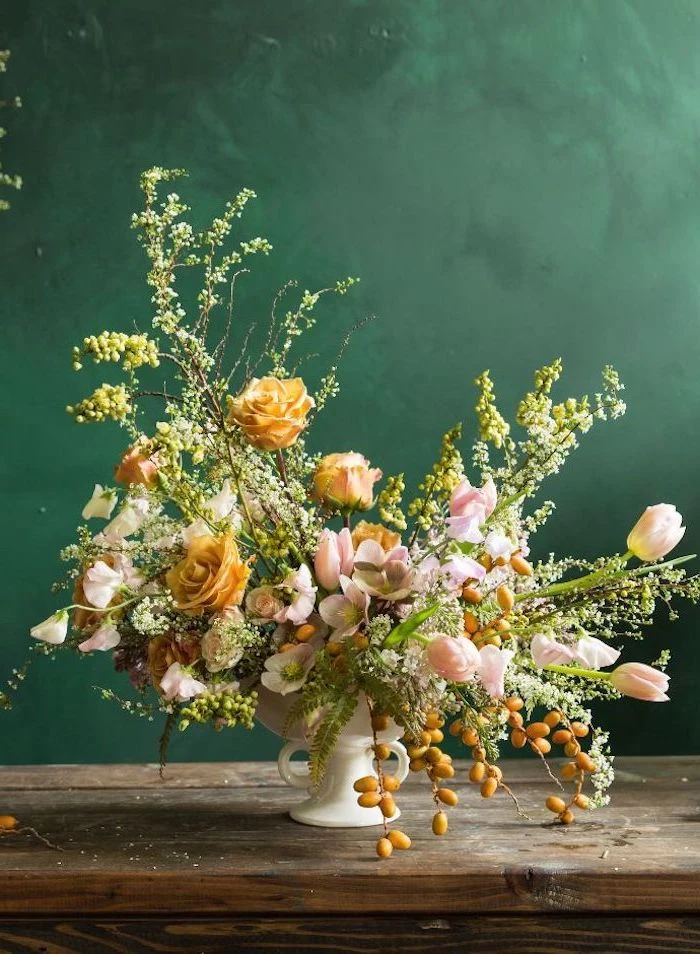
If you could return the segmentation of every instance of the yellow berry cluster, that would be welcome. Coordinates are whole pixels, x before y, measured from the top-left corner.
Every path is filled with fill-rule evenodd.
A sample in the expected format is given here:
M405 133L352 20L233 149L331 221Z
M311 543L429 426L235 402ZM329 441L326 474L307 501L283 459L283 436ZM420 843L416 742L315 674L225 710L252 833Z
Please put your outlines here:
M146 335L104 331L97 336L88 336L83 339L82 347L75 346L72 351L73 368L77 371L82 368L81 357L90 355L95 363L107 362L122 363L123 368L128 371L147 364L154 368L159 366L158 349L157 343L149 339Z
M471 755L473 762L468 774L469 779L472 783L480 785L480 793L483 798L490 798L495 795L499 787L507 788L503 782L501 769L488 761L486 750L483 745L478 730L472 726L466 725L458 718L450 725L450 733L461 738L462 742L471 749ZM489 721L486 716L481 716L484 724Z
M132 410L129 400L129 395L124 385L115 385L103 384L94 391L92 395L76 404L67 406L66 410L74 419L78 423L98 422L107 419L122 422Z

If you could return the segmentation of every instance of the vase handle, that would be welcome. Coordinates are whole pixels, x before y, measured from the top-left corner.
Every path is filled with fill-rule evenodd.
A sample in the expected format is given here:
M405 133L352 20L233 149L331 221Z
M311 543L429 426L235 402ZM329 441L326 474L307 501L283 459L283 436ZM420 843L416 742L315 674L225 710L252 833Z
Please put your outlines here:
M306 751L305 747L301 744L297 742L288 742L283 747L278 757L278 767L279 773L284 782L288 785L295 788L308 789L310 786L310 776L308 768L308 763L292 763L291 760L292 755L299 751Z
M395 774L398 781L403 782L409 773L409 760L406 749L402 743L394 741L387 743L389 750L396 755L398 762L397 769Z

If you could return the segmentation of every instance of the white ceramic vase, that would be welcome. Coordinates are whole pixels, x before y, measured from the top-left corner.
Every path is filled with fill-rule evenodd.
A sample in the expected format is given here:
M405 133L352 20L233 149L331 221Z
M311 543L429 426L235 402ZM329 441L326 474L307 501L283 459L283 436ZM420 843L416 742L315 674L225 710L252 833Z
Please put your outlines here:
M279 755L278 766L281 777L290 787L307 790L308 798L290 807L289 814L294 820L304 824L325 827L363 827L382 824L384 818L379 808L359 807L353 785L358 778L375 774L373 759L373 738L366 698L360 694L355 712L340 734L333 754L329 760L323 781L317 789L311 786L307 762L292 762L294 753L308 751L309 742L302 726L298 724L287 733L287 740ZM290 695L285 697L260 687L259 700L256 716L268 729L281 736L287 713L296 696ZM398 761L396 774L399 781L403 781L409 772L409 760L404 746L398 741L403 733L401 728L391 720L389 727L378 734L378 739L387 745Z

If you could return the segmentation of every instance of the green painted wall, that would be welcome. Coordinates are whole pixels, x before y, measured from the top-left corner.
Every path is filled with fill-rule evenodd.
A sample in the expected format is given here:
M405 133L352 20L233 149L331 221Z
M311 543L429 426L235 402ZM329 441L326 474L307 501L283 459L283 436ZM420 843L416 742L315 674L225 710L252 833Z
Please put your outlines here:
M389 473L403 468L416 479L431 462L441 431L471 410L473 375L490 366L506 406L512 406L538 363L560 353L568 364L571 390L595 389L599 367L612 360L628 384L629 416L590 435L570 470L549 486L560 507L537 546L593 552L618 548L644 504L674 501L689 520L688 548L700 549L698 409L700 338L700 6L696 0L253 0L3 0L0 43L13 49L12 69L1 83L25 99L2 148L6 166L23 174L26 187L0 221L3 561L2 670L24 659L28 627L55 608L49 585L58 572L57 550L71 538L79 510L96 480L107 481L123 440L117 427L79 429L61 409L101 380L101 375L70 370L69 347L87 333L145 322L149 312L142 255L128 227L140 170L154 163L188 167L193 177L183 188L204 217L244 184L262 196L247 221L246 234L267 234L277 249L242 305L244 321L264 315L277 283L294 275L307 287L349 273L363 276L360 292L321 329L320 343L326 354L347 324L371 310L380 317L353 342L345 364L343 394L316 434L319 447L361 449ZM123 716L98 698L92 685L124 686L105 659L80 660L67 655L35 667L13 712L0 714L0 760L7 762L154 760L158 728ZM649 644L633 653L649 661L666 642L674 645L673 702L662 709L629 701L605 710L621 753L697 751L700 738L698 612L671 627L662 620ZM176 739L173 758L207 759L274 755L278 742L261 731L220 736L196 731Z

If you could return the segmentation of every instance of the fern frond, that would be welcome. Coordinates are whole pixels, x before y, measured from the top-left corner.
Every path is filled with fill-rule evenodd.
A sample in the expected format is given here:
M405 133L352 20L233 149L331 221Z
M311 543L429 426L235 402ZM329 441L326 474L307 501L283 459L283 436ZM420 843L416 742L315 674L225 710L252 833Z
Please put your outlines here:
M335 700L324 716L314 735L309 754L309 767L311 782L317 788L323 780L328 761L332 754L341 731L353 715L357 704L356 694L344 694Z

